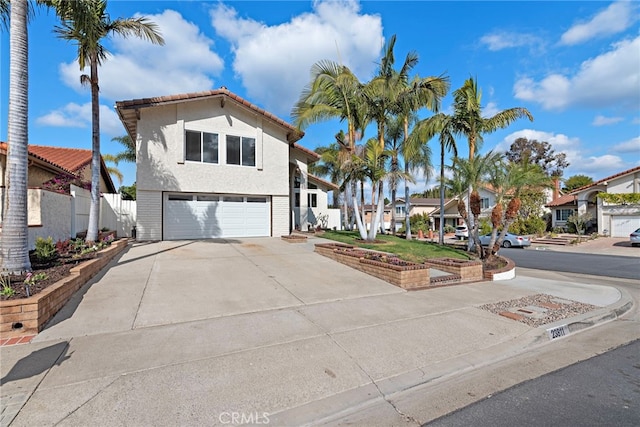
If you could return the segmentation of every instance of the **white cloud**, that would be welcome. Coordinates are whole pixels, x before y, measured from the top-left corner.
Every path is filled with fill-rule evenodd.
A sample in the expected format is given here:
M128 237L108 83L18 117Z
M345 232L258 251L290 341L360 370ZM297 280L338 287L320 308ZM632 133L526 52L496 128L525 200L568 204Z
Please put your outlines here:
M636 137L627 141L617 144L612 147L612 152L625 153L633 153L640 154L640 137ZM640 157L638 159L640 162Z
M165 41L165 46L154 45L149 42L134 37L124 38L115 36L111 39L113 43L111 54L99 69L100 90L101 98L112 100L121 100L206 90L212 89L213 83L211 76L218 76L224 67L223 60L212 49L213 41L202 34L196 25L187 21L177 12L166 9L162 14L146 16L152 21L156 23ZM89 91L80 85L80 73L76 62L61 64L59 68L63 82L78 91Z
M480 42L481 43L487 46L490 51L499 51L505 49L521 47L528 47L534 50L541 51L544 47L544 43L541 38L531 34L525 34L510 32L499 31L493 33L487 34L481 37Z
M638 105L640 90L640 70L638 66L638 53L640 49L640 36L632 40L624 40L612 45L611 50L601 55L583 62L578 70L572 75L552 74L538 82L529 77L521 77L514 85L515 98L540 103L545 110L561 110L571 106L595 107L599 108L611 106L636 110Z
M637 6L629 1L621 1L612 4L596 15L588 22L577 24L572 27L564 33L561 37L560 43L566 45L575 45L586 41L593 38L601 37L619 33L630 27L637 19Z
M618 123L624 120L622 117L606 117L601 115L597 115L594 119L592 123L593 126L604 126Z
M218 34L230 42L235 56L232 68L242 81L249 97L276 114L288 115L304 86L309 83L310 69L314 63L326 59L342 62L347 66L361 79L368 79L374 70L383 44L381 16L360 14L360 4L353 1L318 1L313 4L313 12L293 17L290 21L278 25L268 26L252 19L239 17L235 9L220 3L211 10L212 24Z
M626 169L626 164L620 157L613 155L606 154L601 156L591 156L585 159L582 159L581 163L573 166L574 169L579 169L587 173L609 176Z
M91 128L91 102L80 105L75 103L70 103L59 109L53 111L36 119L36 123L43 126L62 127ZM109 136L116 136L123 135L125 132L121 122L113 109L105 105L100 105L100 128L101 134L105 134Z

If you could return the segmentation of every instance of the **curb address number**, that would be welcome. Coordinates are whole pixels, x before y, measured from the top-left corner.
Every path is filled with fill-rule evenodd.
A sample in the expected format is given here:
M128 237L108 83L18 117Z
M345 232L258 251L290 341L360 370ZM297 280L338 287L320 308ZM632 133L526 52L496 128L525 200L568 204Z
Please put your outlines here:
M553 328L547 329L548 334L550 339L554 339L569 335L570 332L567 325L563 325Z

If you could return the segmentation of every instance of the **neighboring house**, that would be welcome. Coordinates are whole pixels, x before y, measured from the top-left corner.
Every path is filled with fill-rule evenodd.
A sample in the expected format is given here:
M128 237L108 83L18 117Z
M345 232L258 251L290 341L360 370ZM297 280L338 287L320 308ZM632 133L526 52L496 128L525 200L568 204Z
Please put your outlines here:
M364 204L364 223L367 230L369 230L371 226L372 220L372 204ZM390 230L391 224L391 207L392 206L388 205L384 207L383 216L384 230ZM380 228L380 225L377 226Z
M546 206L552 210L552 227L566 229L568 217L575 212L579 214L590 213L592 218L592 228L602 235L610 235L614 237L626 237L636 229L640 227L640 204L633 204L625 205L608 203L597 196L600 193L622 194L627 193L640 193L640 166L638 166L603 179L558 197Z
M46 182L60 175L73 175L88 183L91 181L91 168L92 150L83 149L30 145L28 145L28 188L41 187ZM116 189L104 163L101 158L101 168L100 189L101 193L117 193ZM5 175L8 144L0 141L0 186L5 187Z
M56 191L47 190L45 184L63 176L77 177L81 181L90 182L91 150L28 145L28 191L27 195L28 215L29 248L34 249L36 237L51 237L55 240L66 240L80 232L86 231L90 201L89 191L71 185L71 190L62 194ZM0 215L0 226L3 216L7 153L8 147L6 143L0 142ZM101 193L116 193L115 187L103 162L101 178ZM110 203L101 203L101 222L114 216ZM114 225L118 221L111 221ZM120 197L111 197L115 200Z
M449 225L453 227L465 224L457 209L459 197L462 197L467 208L469 207L468 193L464 192L461 196L446 200L444 207L444 226ZM487 186L483 186L478 189L481 202L481 212L478 218L491 218L491 212L497 201L497 194L493 189ZM434 230L439 230L440 218L440 208L438 205L430 214L431 219L433 220Z
M136 142L137 164L137 239L142 240L164 240L287 235L296 228L305 230L317 223L317 217L327 210L326 185L308 175L307 165L320 159L316 153L296 143L305 135L295 127L227 90L223 88L202 92L116 102L116 109L130 137ZM308 207L315 202L317 206Z

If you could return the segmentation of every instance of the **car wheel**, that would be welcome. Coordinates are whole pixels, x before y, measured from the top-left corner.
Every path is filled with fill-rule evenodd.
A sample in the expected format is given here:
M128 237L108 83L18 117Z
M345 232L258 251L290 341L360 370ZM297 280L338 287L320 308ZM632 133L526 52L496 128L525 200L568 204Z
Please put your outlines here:
M506 240L505 240L502 245L505 248L510 248L512 246L510 241Z

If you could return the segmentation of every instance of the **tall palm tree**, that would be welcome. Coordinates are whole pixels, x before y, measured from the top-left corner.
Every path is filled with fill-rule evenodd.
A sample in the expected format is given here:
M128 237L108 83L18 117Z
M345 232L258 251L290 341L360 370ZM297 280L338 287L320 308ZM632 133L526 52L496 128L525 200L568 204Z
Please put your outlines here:
M92 120L92 157L91 168L92 172L91 203L86 241L95 241L98 235L100 204L100 138L99 115L99 87L98 68L107 58L108 53L103 44L103 40L114 34L124 37L133 36L150 41L151 43L163 45L164 41L158 30L156 25L144 17L134 18L120 18L112 21L106 10L107 0L60 0L59 4L69 6L64 10L58 10L61 21L60 26L56 26L55 31L60 38L77 44L78 62L81 71L88 65L90 70L90 75L81 75L82 84L89 84L91 88Z
M347 127L347 135L336 140L341 145L340 155L340 162L345 164L349 163L353 167L352 157L356 154L356 143L362 130L366 127L361 94L362 84L349 68L330 60L322 60L313 65L311 69L311 81L303 90L291 113L295 125L302 130L309 125L337 118L341 121L346 121ZM356 179L349 179L350 191L354 196L357 191L357 184ZM352 177L356 175L347 174Z
M468 193L468 201L469 203L468 210L462 196L458 200L458 212L463 219L469 231L469 235L470 247L475 248L479 255L482 255L479 237L478 222L477 220L481 212L481 201L478 189L481 184L487 182L490 176L495 175L495 169L503 167L503 154L491 151L483 155L476 155L473 159L469 160L460 158L455 158L451 168L457 185L458 189L472 189L471 193Z
M464 135L468 139L469 154L468 158L473 160L477 148L483 141L483 135L494 132L499 129L505 128L518 119L525 117L533 122L533 116L526 108L516 107L503 110L488 118L482 117L481 93L474 78L468 78L463 85L453 93L454 98L453 113L454 126L457 134Z
M10 64L9 87L8 136L7 163L5 204L2 219L2 229L0 255L3 273L18 274L31 270L28 251L27 185L28 181L28 39L27 27L28 2L24 0L12 0L9 8L10 18ZM6 14L7 8L7 3L2 1L2 9Z

